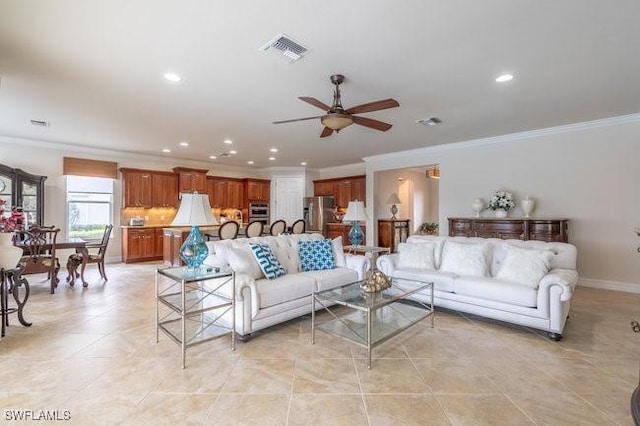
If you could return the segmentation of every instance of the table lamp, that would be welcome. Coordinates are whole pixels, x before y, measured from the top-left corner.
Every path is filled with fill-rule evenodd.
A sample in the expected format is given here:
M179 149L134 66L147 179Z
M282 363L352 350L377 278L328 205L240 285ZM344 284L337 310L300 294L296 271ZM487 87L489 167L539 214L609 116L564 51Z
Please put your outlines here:
M401 204L401 202L397 194L396 193L392 193L389 197L386 203L392 205L390 210L392 214L391 220L397 220L396 215L398 211L397 204Z
M181 202L177 213L170 226L191 226L192 228L188 236L180 248L180 256L189 269L194 269L199 268L208 254L208 249L201 233L198 227L200 225L216 225L217 223L212 213L207 194L189 193L183 193L181 196Z
M358 222L370 220L366 212L363 201L356 201L348 202L347 212L342 221L349 221L354 222L348 235L351 245L357 246L362 244L363 237L363 233Z

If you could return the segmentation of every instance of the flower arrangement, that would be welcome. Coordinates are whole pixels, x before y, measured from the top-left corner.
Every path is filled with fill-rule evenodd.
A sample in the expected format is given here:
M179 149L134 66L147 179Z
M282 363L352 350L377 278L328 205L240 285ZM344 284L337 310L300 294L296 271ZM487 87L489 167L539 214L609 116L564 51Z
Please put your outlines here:
M513 196L511 192L503 190L496 190L490 199L486 209L495 210L501 210L508 211L514 208L515 204Z
M12 232L16 230L21 230L23 223L23 215L21 211L15 206L12 208L9 216L6 216L5 211L6 200L0 199L0 232L8 233Z

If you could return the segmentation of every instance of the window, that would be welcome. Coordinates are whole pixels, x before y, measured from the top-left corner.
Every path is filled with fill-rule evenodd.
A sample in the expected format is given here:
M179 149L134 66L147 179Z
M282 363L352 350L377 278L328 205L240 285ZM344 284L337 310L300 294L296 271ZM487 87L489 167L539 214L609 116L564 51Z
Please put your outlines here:
M79 237L87 239L98 239L102 237L105 225L112 223L113 215L113 179L92 177L76 176L68 175L67 180L67 227L68 237Z

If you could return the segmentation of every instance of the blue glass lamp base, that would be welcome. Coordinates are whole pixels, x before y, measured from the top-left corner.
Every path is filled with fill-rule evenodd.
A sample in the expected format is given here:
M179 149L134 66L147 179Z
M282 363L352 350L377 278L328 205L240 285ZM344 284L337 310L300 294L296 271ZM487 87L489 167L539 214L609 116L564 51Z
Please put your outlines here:
M189 269L194 269L199 268L208 254L208 248L202 235L199 230L198 226L194 225L191 230L187 238L184 242L180 249L180 256Z
M359 222L360 221L354 221L348 235L351 245L357 246L362 244L363 238L363 233L360 227Z

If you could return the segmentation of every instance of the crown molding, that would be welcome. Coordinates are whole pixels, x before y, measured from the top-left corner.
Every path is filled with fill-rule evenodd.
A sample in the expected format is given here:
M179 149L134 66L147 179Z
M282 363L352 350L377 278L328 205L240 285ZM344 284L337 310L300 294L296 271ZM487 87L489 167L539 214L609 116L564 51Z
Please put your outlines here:
M597 128L615 126L625 124L633 124L640 123L640 113L631 114L575 123L528 131L471 140L438 145L365 157L362 159L367 163L379 162L393 159L418 156L447 151L456 150L502 143L514 142L533 138L587 130Z

